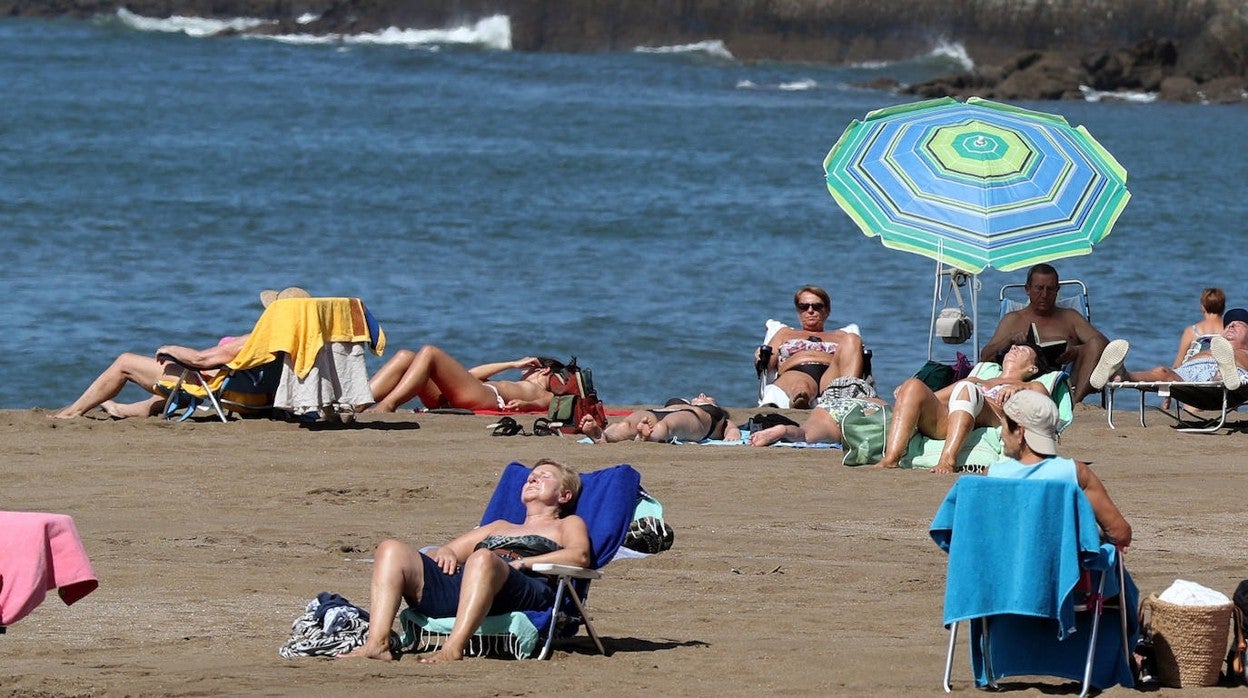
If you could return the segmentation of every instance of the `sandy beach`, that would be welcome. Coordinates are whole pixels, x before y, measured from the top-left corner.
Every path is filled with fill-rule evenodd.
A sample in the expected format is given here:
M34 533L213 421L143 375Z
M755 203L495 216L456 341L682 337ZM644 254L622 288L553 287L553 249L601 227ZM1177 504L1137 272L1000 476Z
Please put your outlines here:
M939 695L946 634L941 625L945 556L928 538L927 525L954 478L913 471L877 471L842 467L839 451L630 443L590 446L560 437L490 437L491 417L415 414L364 417L352 427L319 429L275 421L168 424L157 420L47 420L42 410L1 411L3 509L72 514L101 583L97 591L68 608L54 595L0 638L0 696L406 695L652 694L685 696L790 695ZM327 590L366 605L372 548L386 536L423 544L440 543L475 524L504 464L553 456L586 471L626 461L641 471L644 485L662 501L677 537L673 550L646 559L616 561L593 589L588 603L611 656L598 656L583 633L545 662L471 659L455 665L425 666L408 656L396 663L280 658L276 652L308 600ZM1087 404L1061 442L1064 453L1090 462L1136 530L1127 563L1143 594L1158 592L1180 577L1229 593L1248 575L1248 546L1241 521L1248 481L1242 477L1244 434L1176 434L1158 414L1145 430L1125 411L1110 431L1101 409ZM1023 695L1052 694L1055 681L1007 682ZM963 659L957 663L955 694L976 695ZM756 409L736 408L731 415L740 424ZM1224 695L1214 688L1184 691Z

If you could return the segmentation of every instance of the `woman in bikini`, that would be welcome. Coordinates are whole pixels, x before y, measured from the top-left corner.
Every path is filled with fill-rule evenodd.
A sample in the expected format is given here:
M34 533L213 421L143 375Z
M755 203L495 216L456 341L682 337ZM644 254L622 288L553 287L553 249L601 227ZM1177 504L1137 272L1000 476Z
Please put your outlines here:
M782 328L767 343L771 350L767 368L777 370L777 377L773 385L788 397L788 407L806 409L812 406L815 398L836 378L842 376L861 377L863 369L862 344L859 336L840 330L825 330L825 324L830 314L831 302L829 294L822 288L815 286L806 286L795 292L794 301L799 317L800 328ZM761 358L756 351L755 360L757 364Z
M603 443L633 440L657 442L686 441L700 441L705 439L736 440L740 438L740 429L731 422L728 412L717 405L715 399L702 393L692 399L672 398L667 401L664 407L635 411L622 420L614 422L603 429L588 415L580 423L581 431L596 443Z
M984 409L985 397L992 398L1003 403L1019 390L1033 390L1049 396L1047 388L1035 379L1050 369L1033 343L1013 344L1002 359L1002 373L997 378L985 379L968 377L935 393L919 379L910 378L895 390L893 416L886 442L884 460L874 465L880 468L897 468L907 451L909 442L916 431L930 438L943 439L945 443L933 473L953 473L959 451L974 427L1000 426L999 417L992 409Z
M400 350L370 379L370 387L375 403L368 411L394 412L403 404L418 396L426 408L453 407L487 410L542 410L548 407L553 396L548 385L550 373L562 370L563 364L556 360L544 357L527 357L513 361L490 363L468 369L444 351L432 345L427 345L418 351ZM509 369L519 369L522 373L519 381L488 380L494 376Z
M526 520L520 524L499 520L476 528L444 545L425 553L397 540L384 540L375 551L370 592L370 627L365 644L345 656L387 660L394 659L388 643L401 600L428 617L456 617L450 636L439 651L420 660L428 663L460 660L473 632L488 614L547 608L553 603L555 591L544 576L530 572L532 564L540 562L584 566L590 564L590 543L585 521L571 512L580 491L580 477L572 468L544 458L533 469L519 495L526 508Z

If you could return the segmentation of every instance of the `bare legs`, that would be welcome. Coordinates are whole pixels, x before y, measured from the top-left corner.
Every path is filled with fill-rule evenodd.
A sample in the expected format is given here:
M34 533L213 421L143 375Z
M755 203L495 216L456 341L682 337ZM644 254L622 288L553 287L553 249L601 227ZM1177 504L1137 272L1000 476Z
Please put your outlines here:
M1106 339L1098 334L1089 341L1077 347L1078 354L1074 362L1073 368L1072 385L1073 391L1072 396L1074 403L1078 404L1090 393L1100 391L1091 384L1091 376L1108 343Z
M370 389L376 402L368 411L393 412L400 406L418 396L426 406L435 407L444 402L455 406L473 408L498 408L496 395L456 360L444 351L431 345L425 345L420 351L401 350L377 372L370 381Z
M464 565L463 576L455 622L450 635L439 651L420 659L424 663L436 663L460 660L469 640L486 616L495 598L505 583L510 572L508 564L490 550L477 550L470 555Z
M895 402L893 412L893 420L886 439L884 459L874 466L880 468L896 468L907 451L909 442L916 431L921 431L926 435L944 438L948 414L946 405L920 380L912 378L906 380L895 392Z
M105 408L112 416L144 416L151 414L152 400L128 405L112 402L128 382L132 382L150 392L158 380L167 375L166 368L154 358L131 353L123 353L104 372L99 375L80 397L71 404L51 416L57 418L70 418L80 416L92 408L109 403ZM144 414L143 409L143 405L148 411Z
M812 411L804 424L799 427L788 425L778 425L750 434L750 446L767 446L780 441L815 443L830 443L842 440L842 431L835 417L825 410L817 408Z
M389 639L392 626L402 600L408 598L418 600L421 596L424 584L423 565L420 554L417 550L397 540L386 540L379 544L375 552L370 590L370 618L369 629L365 644L344 656L388 660L393 658L389 650Z

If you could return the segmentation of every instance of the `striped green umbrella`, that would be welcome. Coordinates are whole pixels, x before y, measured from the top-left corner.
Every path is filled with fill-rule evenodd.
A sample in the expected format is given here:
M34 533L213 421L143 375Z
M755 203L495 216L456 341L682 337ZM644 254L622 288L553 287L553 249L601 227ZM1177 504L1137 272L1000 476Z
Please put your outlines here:
M1063 117L976 98L961 103L949 97L876 110L850 124L824 161L828 190L867 236L879 236L886 247L917 253L974 274L989 266L1004 271L1091 252L1092 246L1107 236L1131 196L1125 187L1126 171L1082 126L1072 128Z

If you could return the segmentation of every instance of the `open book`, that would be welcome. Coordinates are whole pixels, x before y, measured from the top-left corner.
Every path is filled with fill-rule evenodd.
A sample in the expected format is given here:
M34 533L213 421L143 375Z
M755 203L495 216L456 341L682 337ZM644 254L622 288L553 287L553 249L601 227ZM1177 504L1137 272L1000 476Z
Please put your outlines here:
M1068 343L1065 339L1061 339L1045 341L1041 340L1036 323L1031 323L1029 333L1030 340L1035 343L1050 365L1055 368L1061 367L1059 361L1061 356L1066 352Z

